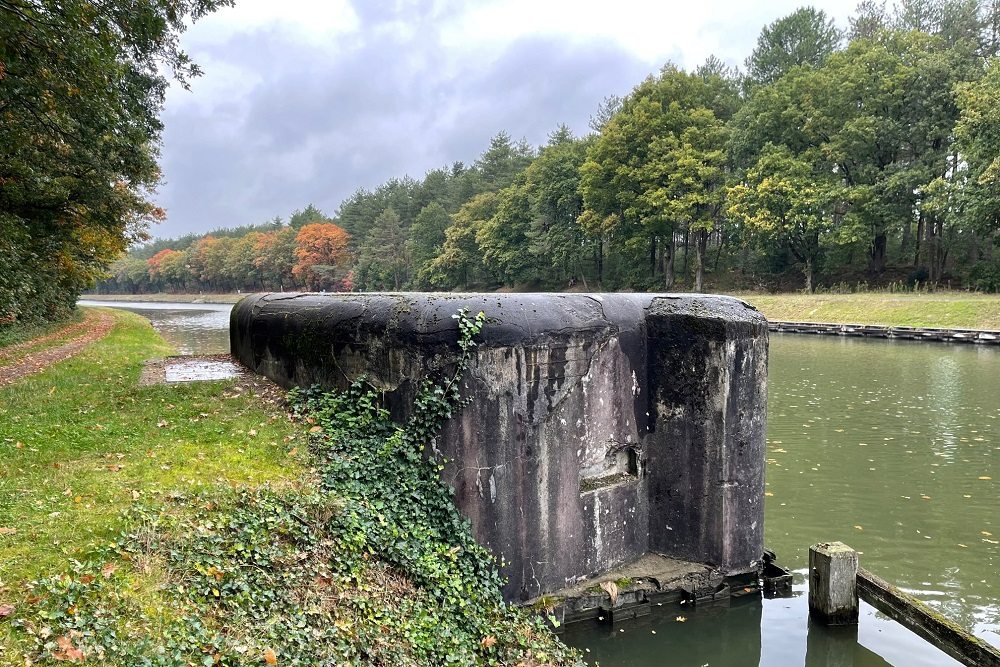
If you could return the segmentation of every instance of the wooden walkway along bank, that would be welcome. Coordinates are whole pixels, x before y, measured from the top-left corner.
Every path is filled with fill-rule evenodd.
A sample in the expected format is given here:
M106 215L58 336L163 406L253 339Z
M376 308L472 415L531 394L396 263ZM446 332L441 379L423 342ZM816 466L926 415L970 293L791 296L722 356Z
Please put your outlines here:
M938 342L963 343L991 345L1000 345L1000 331L952 328L953 329L873 325L800 322L777 321L768 321L769 331L792 333L915 340Z
M809 552L809 605L811 618L828 625L857 625L859 613L858 598L862 599L884 614L965 665L972 667L1000 667L1000 650L967 630L919 600L858 566L858 553L840 541L812 545Z

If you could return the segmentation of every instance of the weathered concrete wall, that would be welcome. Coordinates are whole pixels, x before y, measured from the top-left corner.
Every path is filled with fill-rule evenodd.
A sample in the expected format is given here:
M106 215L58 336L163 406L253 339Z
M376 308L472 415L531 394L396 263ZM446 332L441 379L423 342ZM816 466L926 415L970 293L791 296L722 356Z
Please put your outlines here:
M232 310L231 351L243 364L285 386L319 384L342 388L361 373L385 389L395 414L403 418L421 378L454 362L458 329L452 315L461 308L489 315L464 390L473 403L447 425L435 446L451 461L443 473L477 538L503 559L507 598L520 601L552 591L652 552L715 565L729 576L758 570L762 552L767 336L766 320L747 304L729 297L634 294L404 294L310 295L269 294L248 296Z

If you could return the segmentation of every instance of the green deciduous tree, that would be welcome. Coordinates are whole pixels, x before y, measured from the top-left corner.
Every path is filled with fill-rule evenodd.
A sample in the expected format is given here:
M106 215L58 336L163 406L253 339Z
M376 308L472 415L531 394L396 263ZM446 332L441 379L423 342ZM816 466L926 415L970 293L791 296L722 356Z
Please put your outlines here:
M0 5L0 177L0 236L7 239L9 255L15 257L0 285L0 318L7 320L58 317L70 310L80 290L92 282L130 243L143 237L148 222L163 216L148 199L160 176L156 161L161 124L158 118L170 74L183 84L200 72L178 45L178 36L189 23L229 1L225 0L180 0L168 3L143 0L128 3L92 2L85 0L1 0Z
M445 241L441 251L425 268L421 279L437 287L468 286L479 278L483 271L482 255L476 239L479 230L497 211L499 200L497 193L487 192L475 196L462 206L452 217L452 222L445 232Z
M962 195L968 222L977 233L986 239L985 253L991 260L995 243L1000 242L1000 103L1000 60L994 58L990 63L981 81L965 83L958 88L958 102L961 112L955 131L958 146L967 168L967 173L963 175L964 188Z
M664 287L670 289L674 281L675 235L690 221L676 217L678 211L669 204L667 180L683 133L692 123L696 110L702 109L720 121L729 120L739 103L735 82L719 73L710 71L687 73L669 64L655 77L650 77L635 89L589 149L586 162L581 167L581 192L586 210L581 221L588 229L602 232L601 246L615 249L621 256L619 275L633 284L642 279L642 268L646 266L650 279L662 271Z
M729 191L729 214L762 236L785 246L802 267L807 291L812 292L814 287L813 275L823 243L833 230L833 211L836 200L837 186L832 173L817 173L813 164L796 157L786 147L767 144L758 161L748 171L744 182L734 185Z

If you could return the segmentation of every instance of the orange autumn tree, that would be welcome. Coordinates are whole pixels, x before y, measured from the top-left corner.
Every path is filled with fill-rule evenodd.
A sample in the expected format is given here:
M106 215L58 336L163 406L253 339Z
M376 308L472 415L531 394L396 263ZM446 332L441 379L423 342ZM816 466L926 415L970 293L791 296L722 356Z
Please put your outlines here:
M187 265L187 256L185 252L172 249L164 249L157 253L147 260L148 271L151 282L155 284L157 288L166 291L178 291L183 289L190 276L190 271Z
M292 270L293 275L304 283L309 290L332 289L337 288L349 258L348 245L349 234L340 227L331 223L312 223L304 226L297 232L295 252L296 262Z

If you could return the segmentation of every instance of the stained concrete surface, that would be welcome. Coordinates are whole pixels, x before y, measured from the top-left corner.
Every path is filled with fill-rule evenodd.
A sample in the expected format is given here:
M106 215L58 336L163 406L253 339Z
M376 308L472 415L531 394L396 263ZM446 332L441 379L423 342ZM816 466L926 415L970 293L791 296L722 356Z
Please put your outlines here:
M249 296L234 307L231 323L231 352L242 364L286 387L317 384L342 388L361 374L383 389L393 415L404 420L423 376L444 373L456 361L458 330L452 315L462 308L489 316L462 390L472 401L429 446L449 459L443 475L479 541L493 550L507 579L506 598L525 602L653 554L708 565L722 577L758 572L763 548L763 483L766 393L767 323L757 311L738 299L717 296L638 294L268 294Z

